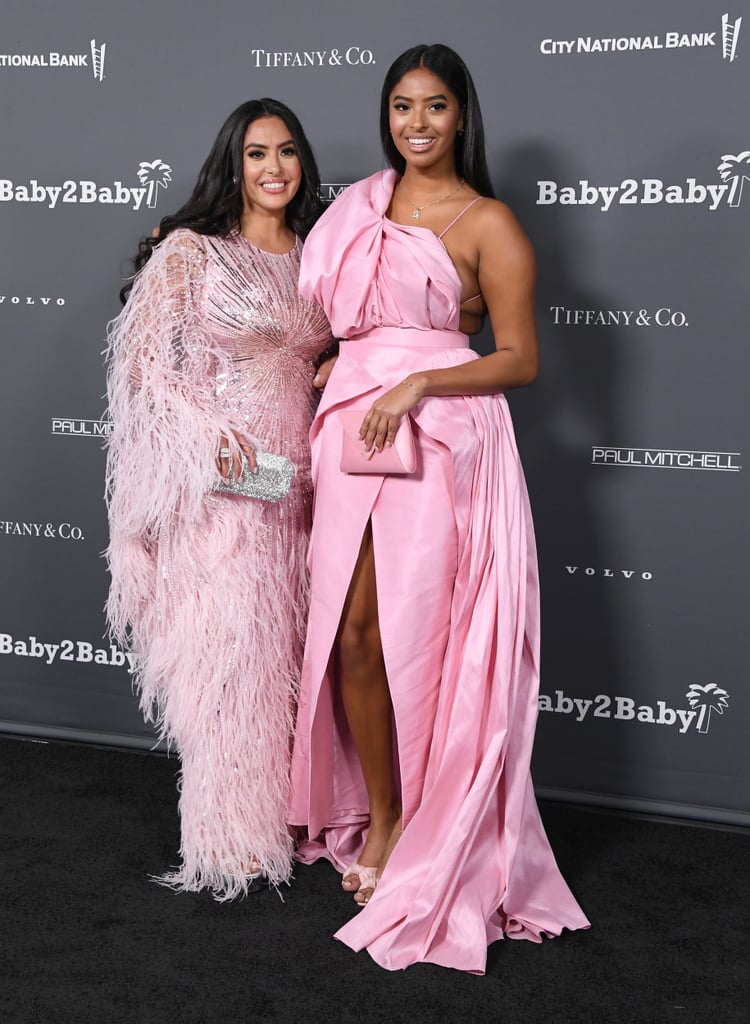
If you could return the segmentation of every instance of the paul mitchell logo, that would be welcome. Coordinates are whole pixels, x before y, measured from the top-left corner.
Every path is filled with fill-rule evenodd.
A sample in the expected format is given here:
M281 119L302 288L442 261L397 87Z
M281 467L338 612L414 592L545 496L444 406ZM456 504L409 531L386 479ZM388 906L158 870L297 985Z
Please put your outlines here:
M344 49L334 48L329 50L291 51L276 51L257 48L251 50L252 65L256 68L316 68L326 66L336 67L341 66L374 65L376 61L371 50L353 46Z
M720 44L718 30L688 33L677 31L666 32L663 36L658 34L614 37L579 36L571 39L560 39L544 38L540 44L540 52L546 56L584 55L606 53L610 54L643 51L657 51L671 49L720 47L723 59L733 62L736 57L742 17L730 22L729 14L725 13L721 20Z
M331 203L348 188L350 183L322 183L319 190L320 199L325 203Z
M667 307L662 307L653 313L644 308L638 310L576 309L560 305L549 307L553 325L559 326L627 327L636 326L683 327L688 325L688 320L684 312Z
M24 53L0 54L0 69L37 68L48 68L52 69L69 68L90 68L96 81L103 82L106 44L97 45L96 40L92 39L90 43L90 53L63 53L56 51L48 51L44 53Z
M739 472L742 468L739 462L740 452L708 452L608 447L593 447L591 465L624 466L646 468L664 468L690 470Z
M90 437L102 438L110 436L113 426L112 421L63 418L51 418L51 434L61 436Z
M708 205L709 211L715 211L724 201L734 209L740 205L744 182L750 180L750 149L737 155L725 154L716 166L723 183L700 184L695 177L688 177L678 184L666 184L661 178L624 179L617 185L593 185L586 179L579 179L576 185L564 185L552 180L537 180L538 191L536 205L578 205L595 207L605 213L617 205Z
M30 179L28 183L20 184L10 179L0 179L0 202L44 203L49 209L54 209L58 203L71 204L130 205L133 210L138 211L145 201L147 207L152 209L156 207L160 189L166 189L172 177L172 168L159 158L151 162L143 161L139 164L137 175L141 187L125 186L121 180L116 180L110 185L102 186L91 180L66 180L60 185L43 185L36 179Z
M636 704L635 698L619 695L599 694L592 698L573 697L558 689L553 695L539 694L539 710L573 717L574 722L580 723L587 719L605 719L672 727L677 726L679 733L685 735L692 726L698 732L704 735L708 732L711 712L715 711L721 715L729 702L729 694L715 683L709 683L704 686L692 684L686 694L691 709L670 707L671 702L659 700L652 704Z

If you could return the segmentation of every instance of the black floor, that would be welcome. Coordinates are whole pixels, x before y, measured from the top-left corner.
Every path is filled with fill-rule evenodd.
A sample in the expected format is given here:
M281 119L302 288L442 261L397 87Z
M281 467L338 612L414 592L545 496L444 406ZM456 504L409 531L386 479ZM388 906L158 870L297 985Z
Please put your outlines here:
M328 864L299 868L283 902L270 890L233 904L217 904L207 894L176 895L146 880L174 862L178 841L174 779L177 762L157 756L2 738L0 750L0 1024L67 1024L284 1022L354 1024L493 1022L504 1024L744 1024L750 1022L750 937L750 833L714 830L605 814L553 804L542 805L544 820L563 872L592 922L592 929L541 944L505 941L491 947L486 977L477 977L424 964L393 974L330 938L354 910Z

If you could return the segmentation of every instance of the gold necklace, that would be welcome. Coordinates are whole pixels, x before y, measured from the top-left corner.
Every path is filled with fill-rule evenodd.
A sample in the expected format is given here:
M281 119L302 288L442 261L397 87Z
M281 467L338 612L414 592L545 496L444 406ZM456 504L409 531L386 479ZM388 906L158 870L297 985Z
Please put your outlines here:
M414 207L413 211L411 215L414 220L420 220L421 211L431 206L438 204L448 199L458 192L466 182L463 178L457 186L448 193L440 198L420 205L417 205L407 197L401 183L401 194L408 204Z

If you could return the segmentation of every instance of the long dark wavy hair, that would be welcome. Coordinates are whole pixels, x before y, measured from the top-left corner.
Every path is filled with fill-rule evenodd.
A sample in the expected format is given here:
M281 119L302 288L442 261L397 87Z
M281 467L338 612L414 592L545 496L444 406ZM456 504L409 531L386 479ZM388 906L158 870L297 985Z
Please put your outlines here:
M459 55L448 46L441 44L420 44L405 51L393 62L386 75L381 93L380 128L382 144L387 158L394 170L403 175L406 164L403 156L398 152L389 130L390 95L401 78L407 73L418 68L425 68L443 81L459 101L463 115L463 134L457 134L455 144L455 164L458 175L483 196L494 198L495 194L490 179L486 156L482 115L475 87L470 72Z
M209 154L200 171L190 198L176 213L164 217L160 223L158 233L141 239L133 262L135 274L146 264L156 246L178 227L188 228L200 234L226 237L238 226L243 208L242 187L244 138L249 125L262 117L279 117L288 129L300 161L302 178L299 189L285 210L287 226L299 237L304 238L324 209L320 196L320 176L312 149L298 118L285 104L271 97L244 102L229 115L219 132ZM124 304L132 287L133 278L120 291L120 299Z

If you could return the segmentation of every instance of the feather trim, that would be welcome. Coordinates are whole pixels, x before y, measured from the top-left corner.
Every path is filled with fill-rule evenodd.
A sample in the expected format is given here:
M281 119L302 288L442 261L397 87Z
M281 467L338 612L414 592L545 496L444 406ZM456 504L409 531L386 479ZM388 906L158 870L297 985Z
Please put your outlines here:
M111 537L106 553L112 580L106 608L112 638L131 646L135 654L134 682L144 715L180 753L181 866L158 880L183 891L211 887L218 900L247 893L249 864L255 858L272 885L290 880L293 844L286 825L289 756L308 600L306 563L310 484L296 476L289 496L277 505L210 492L221 435L236 449L232 431L239 428L216 403L216 379L232 370L230 359L214 342L199 312L208 259L205 239L181 229L163 241L139 275L122 314L108 326L108 399L113 431L108 441L106 492Z

